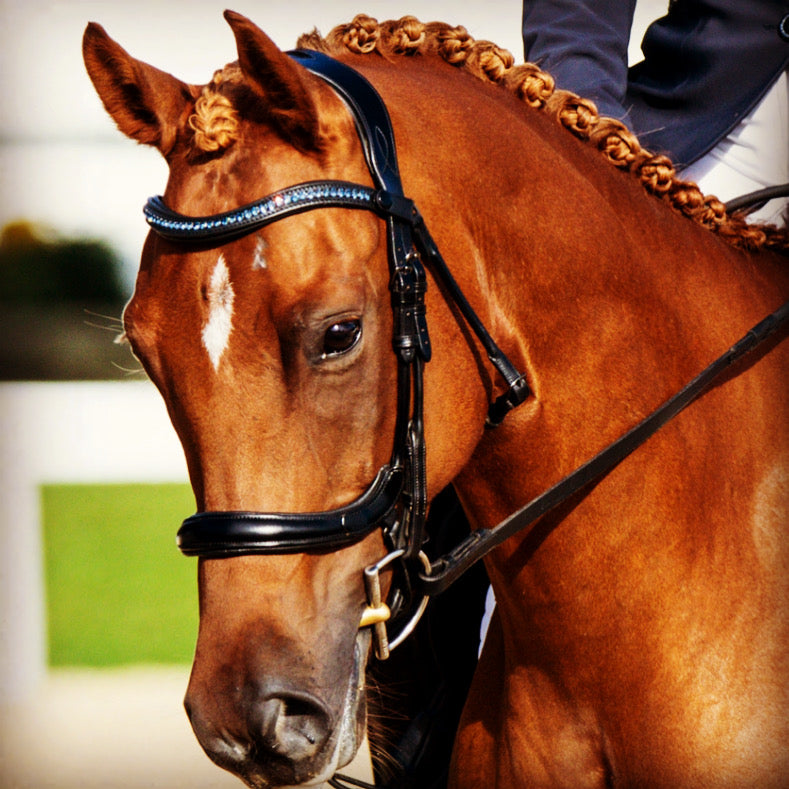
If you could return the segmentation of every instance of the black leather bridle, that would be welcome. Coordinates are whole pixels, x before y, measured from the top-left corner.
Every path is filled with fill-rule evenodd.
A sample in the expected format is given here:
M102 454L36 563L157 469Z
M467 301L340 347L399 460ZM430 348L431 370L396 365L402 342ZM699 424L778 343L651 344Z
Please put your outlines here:
M393 346L397 359L397 405L393 453L367 490L358 499L338 509L317 513L200 512L185 520L178 533L178 544L184 555L220 558L249 554L271 554L336 550L352 544L380 527L390 553L364 572L369 601L361 626L375 626L377 656L382 659L411 632L430 595L439 594L501 542L524 529L613 468L670 419L701 395L723 371L767 338L789 319L789 302L767 317L669 400L615 442L496 527L475 531L449 553L430 563L423 553L427 504L423 418L423 369L431 354L424 299L426 286L425 263L479 340L507 388L490 406L486 424L494 427L531 394L525 378L498 347L466 299L444 261L414 203L404 195L398 169L393 130L384 102L366 79L353 69L321 53L299 49L289 55L331 85L352 110L374 187L338 181L314 181L291 186L231 212L205 217L189 217L170 210L159 196L150 199L143 210L154 232L173 242L208 247L225 244L290 215L326 206L374 211L386 221L391 298L394 317ZM402 568L389 606L381 600L378 573L392 563ZM399 634L389 642L385 621L401 610Z
M339 181L314 181L291 186L236 210L208 217L188 217L169 210L161 197L150 198L143 212L155 233L173 242L211 247L225 244L292 214L330 206L373 211L386 221L391 299L394 319L393 348L397 358L397 407L392 456L360 498L339 509L316 513L199 512L184 521L178 533L178 545L185 555L218 558L242 555L337 550L357 541L381 527L390 553L364 573L370 603L362 619L362 626L375 626L377 655L382 658L411 631L426 603L426 595L414 593L420 576L431 571L423 553L427 500L423 419L423 367L432 358L424 301L427 282L422 259L429 260L433 272L481 342L491 362L506 383L506 391L489 406L488 424L496 425L530 394L524 377L496 345L453 278L414 203L404 196L399 174L393 131L386 107L370 83L355 70L321 53L301 50L289 53L294 59L329 83L346 102L353 113L374 187ZM381 600L378 572L395 562L402 569L395 594L388 605ZM389 643L384 622L399 609L405 622L399 636Z

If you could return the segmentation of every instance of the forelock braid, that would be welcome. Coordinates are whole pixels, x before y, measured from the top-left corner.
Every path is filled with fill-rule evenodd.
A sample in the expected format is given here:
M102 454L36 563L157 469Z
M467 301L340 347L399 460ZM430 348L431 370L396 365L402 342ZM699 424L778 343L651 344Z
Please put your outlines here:
M225 82L238 82L241 76L240 70L237 65L231 64L224 69L216 71L211 81L203 89L196 102L194 113L188 118L188 124L194 133L193 143L198 150L211 153L227 148L236 140L239 124L238 117L231 101L221 91Z
M554 79L532 62L515 66L512 54L487 41L475 41L464 27L435 22L424 24L412 16L379 24L375 18L359 14L350 23L336 27L322 40L316 31L299 39L298 45L333 54L349 51L358 54L436 54L448 63L463 68L480 79L504 85L532 108L545 111L576 136L598 149L613 166L630 172L640 180L646 190L663 200L675 210L717 233L733 246L750 249L769 248L784 252L789 251L789 231L771 226L749 225L742 216L727 214L724 204L713 196L705 196L696 184L679 179L671 160L665 155L652 153L642 148L636 136L621 121L600 116L595 104L568 91L555 89Z

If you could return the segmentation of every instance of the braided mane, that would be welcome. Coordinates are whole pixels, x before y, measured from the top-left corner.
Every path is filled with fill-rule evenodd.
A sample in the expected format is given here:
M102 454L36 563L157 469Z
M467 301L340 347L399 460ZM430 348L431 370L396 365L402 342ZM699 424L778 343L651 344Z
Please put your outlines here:
M532 109L545 112L577 137L595 147L611 164L638 177L645 189L670 205L673 209L712 231L733 246L749 250L770 249L789 254L789 231L770 225L748 224L741 215L727 213L724 204L714 196L705 196L696 184L679 178L672 162L667 156L650 152L641 147L635 135L619 120L600 116L594 103L571 92L556 89L553 78L533 63L514 65L513 54L487 41L476 41L463 26L454 27L440 22L423 23L411 15L380 23L372 17L360 14L347 24L337 26L324 38L316 30L299 38L297 46L336 56L346 53L394 56L434 55L482 80L505 86ZM212 152L228 146L233 141L238 121L230 101L222 95L223 81L237 82L240 77L237 66L232 65L215 74L211 83L205 87L189 123L195 134L195 145L202 150Z

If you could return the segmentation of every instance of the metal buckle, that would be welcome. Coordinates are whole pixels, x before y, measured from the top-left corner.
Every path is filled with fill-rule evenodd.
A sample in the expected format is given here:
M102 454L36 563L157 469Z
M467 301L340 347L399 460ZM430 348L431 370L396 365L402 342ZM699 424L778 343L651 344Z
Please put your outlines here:
M386 660L391 652L412 633L423 614L429 601L429 596L423 596L414 613L394 639L389 639L385 623L391 618L391 612L388 606L381 598L380 571L405 554L405 550L399 549L390 553L379 561L364 570L364 579L368 603L362 614L359 627L373 627L375 656L380 660ZM420 550L418 556L424 567L425 575L429 576L431 569L430 559Z

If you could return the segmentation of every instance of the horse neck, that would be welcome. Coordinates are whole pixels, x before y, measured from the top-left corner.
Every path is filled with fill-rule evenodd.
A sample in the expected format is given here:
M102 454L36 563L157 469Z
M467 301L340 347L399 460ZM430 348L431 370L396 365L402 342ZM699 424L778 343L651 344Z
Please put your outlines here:
M407 111L395 114L406 146L401 151L405 185L417 184L415 196L446 259L496 337L527 375L536 396L508 417L504 427L485 433L470 462L455 482L473 522L489 528L603 448L661 404L789 294L788 274L768 255L759 261L730 247L705 230L663 206L632 177L611 167L592 149L542 115L518 105L511 96L470 80L452 79L442 73L408 95ZM457 98L457 108L443 109L447 95ZM463 117L462 107L477 107L475 117Z

